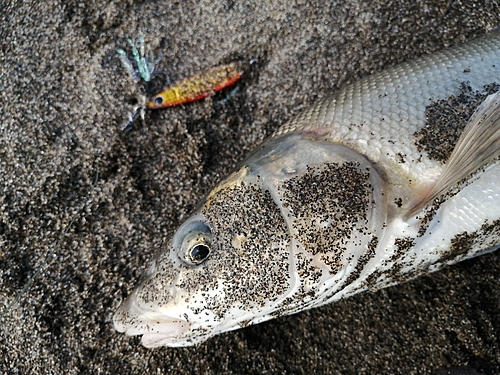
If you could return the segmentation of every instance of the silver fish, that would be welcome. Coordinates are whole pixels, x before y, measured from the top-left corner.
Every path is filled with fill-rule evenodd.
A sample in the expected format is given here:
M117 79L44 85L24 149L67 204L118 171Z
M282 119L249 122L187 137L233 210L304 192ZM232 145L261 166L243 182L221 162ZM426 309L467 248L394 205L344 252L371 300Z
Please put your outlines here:
M326 304L368 290L375 290L406 281L439 268L499 248L500 241L500 33L495 32L471 43L408 62L358 81L319 103L281 128L206 196L193 214L175 233L168 248L151 263L144 280L123 303L114 316L115 329L128 335L142 335L142 344L148 347L194 345L220 333Z

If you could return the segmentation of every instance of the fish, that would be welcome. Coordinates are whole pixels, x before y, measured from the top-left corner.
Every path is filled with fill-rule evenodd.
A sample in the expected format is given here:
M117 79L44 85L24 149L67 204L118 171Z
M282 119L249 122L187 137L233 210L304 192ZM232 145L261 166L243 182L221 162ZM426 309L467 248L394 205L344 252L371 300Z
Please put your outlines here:
M191 215L174 233L169 244L151 262L142 281L121 304L113 318L115 329L130 336L141 335L145 347L181 347L199 344L218 334L331 303L362 292L379 290L436 271L445 266L498 249L500 241L500 34L497 30L471 42L403 63L353 82L286 123L249 155L223 180L206 195Z

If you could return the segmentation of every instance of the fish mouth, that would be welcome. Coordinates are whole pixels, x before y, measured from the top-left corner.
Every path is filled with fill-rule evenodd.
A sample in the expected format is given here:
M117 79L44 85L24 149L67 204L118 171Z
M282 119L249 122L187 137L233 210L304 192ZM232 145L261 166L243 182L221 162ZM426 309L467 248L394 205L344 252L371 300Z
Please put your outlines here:
M113 323L116 330L130 336L142 335L141 343L146 347L151 348L162 346L177 346L175 343L183 334L191 330L192 324L186 320L169 312L157 307L146 307L139 305L132 294L130 297L125 300L113 316Z

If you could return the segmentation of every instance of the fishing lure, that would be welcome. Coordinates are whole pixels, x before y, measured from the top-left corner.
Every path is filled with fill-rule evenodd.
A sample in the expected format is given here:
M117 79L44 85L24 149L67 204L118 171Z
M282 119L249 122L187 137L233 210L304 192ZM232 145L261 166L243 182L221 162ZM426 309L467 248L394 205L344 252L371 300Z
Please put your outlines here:
M242 72L237 63L230 63L232 64L223 65L212 68L207 71L192 76L179 81L166 88L151 99L146 106L150 109L156 109L174 106L184 104L206 98L214 93L234 84L242 77Z
M145 109L159 109L184 104L203 99L223 89L232 85L240 79L243 73L240 64L234 63L213 67L207 71L180 80L169 86L156 95L145 104L136 105L121 130L127 130L139 113L144 120ZM126 52L122 49L116 49L124 67L137 82L143 81L149 84L153 76L157 73L154 69L161 57L155 59L149 47L146 47L143 38L139 37L135 43L132 39L128 39L132 51L133 61L129 59ZM145 98L142 98L142 103L146 102Z

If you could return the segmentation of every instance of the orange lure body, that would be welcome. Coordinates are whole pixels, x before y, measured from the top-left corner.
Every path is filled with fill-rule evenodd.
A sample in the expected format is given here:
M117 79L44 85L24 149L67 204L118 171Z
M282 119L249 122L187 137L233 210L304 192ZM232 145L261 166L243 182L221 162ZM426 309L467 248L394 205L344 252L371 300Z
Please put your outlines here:
M214 67L207 71L181 80L168 87L153 97L146 105L148 109L156 109L174 106L191 102L205 98L220 90L232 85L241 78L242 73L236 63Z

